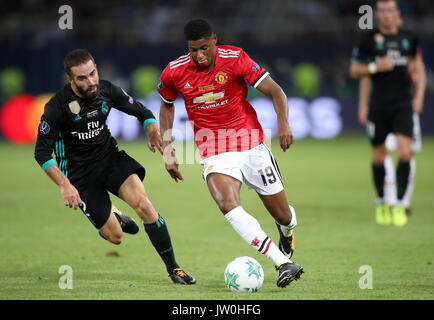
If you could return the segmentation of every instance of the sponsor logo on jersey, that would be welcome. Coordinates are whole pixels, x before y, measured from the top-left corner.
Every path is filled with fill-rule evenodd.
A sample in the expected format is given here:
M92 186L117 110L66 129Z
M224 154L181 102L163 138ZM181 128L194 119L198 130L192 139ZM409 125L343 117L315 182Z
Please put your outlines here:
M100 122L98 121L94 121L87 123L87 127L88 131L86 132L78 132L74 131L70 133L72 136L77 138L80 140L84 140L91 139L99 135L104 129L104 125L103 123L100 127Z
M227 74L225 72L221 71L219 71L215 76L215 81L220 84L222 85L226 83L228 78Z
M184 86L184 89L191 89L194 87L192 86L187 82Z
M260 68L258 64L254 64L251 68L251 69L253 72L257 72Z
M98 115L98 110L94 110L94 111L87 113L87 118L90 118Z
M78 101L75 100L73 101L68 104L70 111L74 114L79 114L80 110L81 109L79 104Z
M48 134L50 132L50 128L49 124L45 121L42 121L40 125L39 131L43 134Z
M208 85L198 87L198 91L200 92L205 91L214 90L214 85L212 84Z
M194 98L193 102L196 103L202 103L209 104L214 102L224 97L225 92L223 91L221 92L216 93L212 92L206 93L198 97Z

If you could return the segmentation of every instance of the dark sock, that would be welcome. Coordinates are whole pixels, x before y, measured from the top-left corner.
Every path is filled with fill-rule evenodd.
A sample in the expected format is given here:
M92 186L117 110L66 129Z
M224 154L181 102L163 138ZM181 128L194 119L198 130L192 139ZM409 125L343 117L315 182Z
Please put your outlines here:
M377 194L379 198L383 198L384 196L384 187L385 171L384 164L378 165L374 163L372 165L373 174L374 184L376 188Z
M407 160L407 162L399 161L397 168L397 174L396 172L397 180L397 196L398 200L402 200L405 194L408 184L409 177L410 171L410 164Z
M159 254L164 263L169 274L172 274L173 269L180 267L176 262L173 250L169 233L167 228L166 223L160 215L159 218L156 222L149 224L144 224L145 230L148 235L151 242Z

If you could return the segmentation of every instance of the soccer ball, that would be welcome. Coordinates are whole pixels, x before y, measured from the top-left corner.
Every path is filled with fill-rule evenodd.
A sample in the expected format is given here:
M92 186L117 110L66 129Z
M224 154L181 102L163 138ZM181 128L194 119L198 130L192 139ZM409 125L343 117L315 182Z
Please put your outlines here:
M264 274L262 266L254 259L250 257L246 256L242 256L236 258L230 262L227 266L224 274L225 278L225 282L227 286L231 291L240 292L251 292L249 293L257 292L261 287L263 283L264 279Z

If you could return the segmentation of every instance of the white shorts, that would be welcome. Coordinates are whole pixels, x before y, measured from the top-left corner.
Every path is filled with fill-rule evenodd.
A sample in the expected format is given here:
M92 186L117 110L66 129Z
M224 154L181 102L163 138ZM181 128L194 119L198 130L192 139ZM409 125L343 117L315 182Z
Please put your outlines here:
M276 162L269 148L263 143L253 148L245 151L237 152L228 152L209 157L201 161L203 168L203 176L206 182L208 174L215 173L221 173L233 177L243 183L244 181L249 189L255 189L260 195L270 195L275 194L283 190L283 185L280 173Z

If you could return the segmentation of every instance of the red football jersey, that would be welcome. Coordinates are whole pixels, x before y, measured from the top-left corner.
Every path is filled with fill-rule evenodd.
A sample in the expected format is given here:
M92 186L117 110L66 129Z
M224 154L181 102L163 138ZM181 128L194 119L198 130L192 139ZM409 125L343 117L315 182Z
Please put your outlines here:
M181 56L168 64L161 74L158 91L164 102L172 103L176 100L178 91L183 96L188 116L194 130L196 143L203 159L224 152L248 150L264 142L264 134L254 109L247 100L248 89L246 81L255 88L269 73L252 60L241 48L223 45L216 47L216 53L215 66L208 72L196 64L189 53Z

